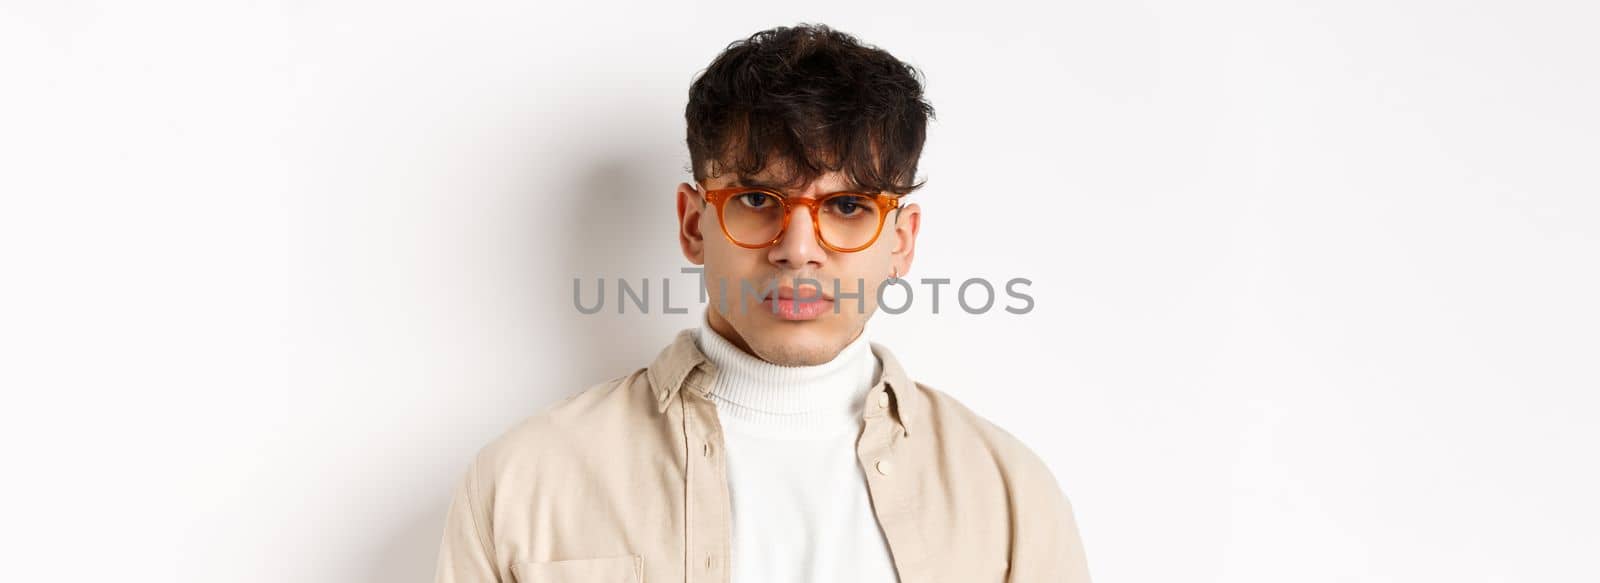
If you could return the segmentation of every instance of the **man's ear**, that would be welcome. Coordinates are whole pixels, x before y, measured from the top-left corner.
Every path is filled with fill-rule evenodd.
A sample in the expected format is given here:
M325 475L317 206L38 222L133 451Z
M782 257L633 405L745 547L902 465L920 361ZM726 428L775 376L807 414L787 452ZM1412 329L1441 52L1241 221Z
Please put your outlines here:
M895 246L891 252L891 265L897 269L899 276L903 277L910 272L914 257L916 238L920 228L920 206L914 203L896 209L888 219L893 221L893 231Z
M708 208L700 192L690 183L679 183L676 193L676 203L679 226L679 239L683 254L693 265L704 265L704 238L701 227L702 215Z

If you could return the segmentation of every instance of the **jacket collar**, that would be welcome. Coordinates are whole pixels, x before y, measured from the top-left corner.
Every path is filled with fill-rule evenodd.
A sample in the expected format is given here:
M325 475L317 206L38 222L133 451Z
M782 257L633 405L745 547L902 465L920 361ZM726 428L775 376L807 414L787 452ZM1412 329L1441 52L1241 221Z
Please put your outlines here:
M680 390L686 388L703 398L707 398L718 370L699 348L694 339L694 329L686 328L679 331L671 342L663 348L647 368L646 373L659 412L664 412ZM909 437L913 427L921 418L923 410L923 397L898 360L888 348L876 342L869 341L871 350L879 359L882 366L880 379L867 394L869 412L881 392L891 395L890 407L898 421L905 436Z

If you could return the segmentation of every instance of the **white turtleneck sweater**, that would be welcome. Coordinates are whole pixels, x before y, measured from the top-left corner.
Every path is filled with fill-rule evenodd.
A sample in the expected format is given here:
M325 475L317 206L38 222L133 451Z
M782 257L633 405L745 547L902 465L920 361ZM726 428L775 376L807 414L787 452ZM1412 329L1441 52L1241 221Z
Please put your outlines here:
M704 314L696 336L699 347L719 370L711 392L723 430L732 511L732 583L886 583L898 581L886 541L874 515L856 450L866 394L878 379L882 365L871 351L865 330L829 362L813 366L779 366L744 352L710 328Z

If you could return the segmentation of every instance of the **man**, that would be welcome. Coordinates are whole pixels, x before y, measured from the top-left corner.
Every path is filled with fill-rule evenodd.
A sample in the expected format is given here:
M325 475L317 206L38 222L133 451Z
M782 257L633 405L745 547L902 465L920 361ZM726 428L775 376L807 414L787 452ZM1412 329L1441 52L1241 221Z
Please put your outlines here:
M913 67L824 25L768 29L728 47L692 85L686 113L693 182L676 187L679 243L687 260L702 266L708 306L698 327L684 330L646 367L584 389L518 424L479 451L455 491L438 557L437 582L506 582L1042 582L1084 583L1089 580L1072 510L1045 463L1018 440L939 391L913 380L888 349L864 335L882 281L910 272L921 209L901 199L922 184L912 184L931 112Z

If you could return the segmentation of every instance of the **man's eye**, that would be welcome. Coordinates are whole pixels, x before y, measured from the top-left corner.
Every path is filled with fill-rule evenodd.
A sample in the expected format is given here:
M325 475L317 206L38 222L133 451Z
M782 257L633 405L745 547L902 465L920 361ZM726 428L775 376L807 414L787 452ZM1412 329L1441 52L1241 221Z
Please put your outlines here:
M750 192L737 195L735 199L748 207L753 208L762 208L776 202L771 195L759 192Z
M852 196L841 196L831 199L829 202L835 212L843 216L853 216L868 210L867 201L864 197Z

